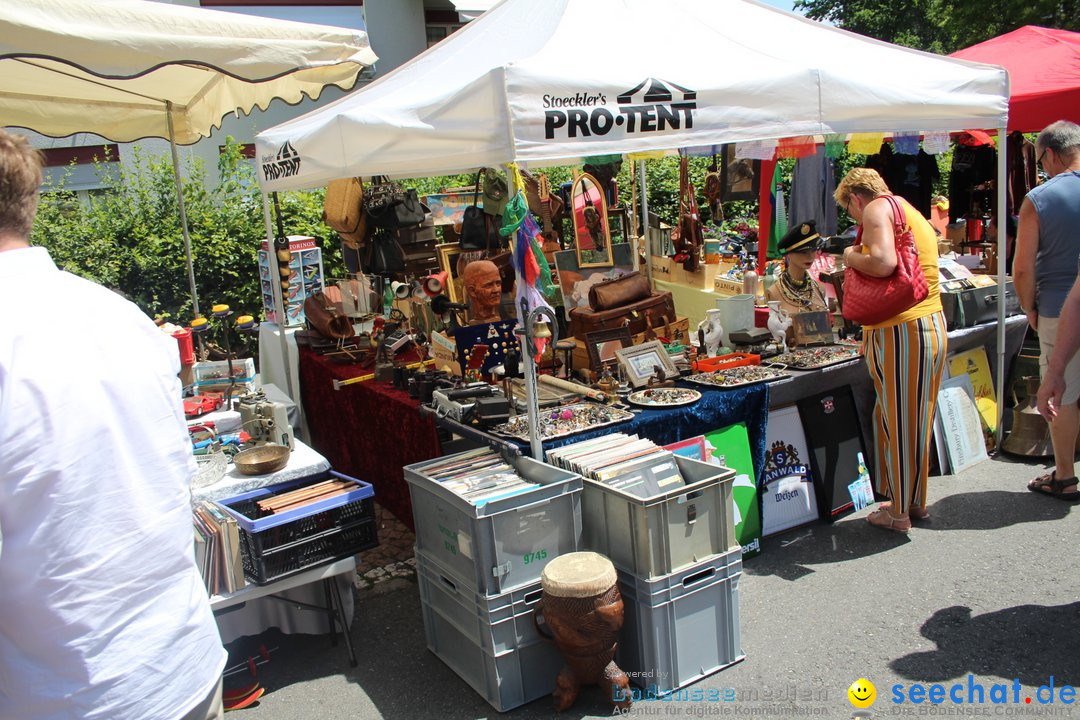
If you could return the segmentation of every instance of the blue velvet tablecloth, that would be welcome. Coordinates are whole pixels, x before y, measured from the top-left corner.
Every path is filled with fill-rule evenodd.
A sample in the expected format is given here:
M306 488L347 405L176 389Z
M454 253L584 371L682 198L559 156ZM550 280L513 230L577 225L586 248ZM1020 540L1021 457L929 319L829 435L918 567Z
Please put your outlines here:
M543 442L544 451L615 432L635 434L663 445L694 437L741 422L746 424L755 477L761 477L764 463L769 397L768 385L764 383L733 389L712 389L680 382L679 386L699 390L703 397L694 404L677 408L635 411L635 417L622 423ZM524 452L528 454L527 444L520 443Z

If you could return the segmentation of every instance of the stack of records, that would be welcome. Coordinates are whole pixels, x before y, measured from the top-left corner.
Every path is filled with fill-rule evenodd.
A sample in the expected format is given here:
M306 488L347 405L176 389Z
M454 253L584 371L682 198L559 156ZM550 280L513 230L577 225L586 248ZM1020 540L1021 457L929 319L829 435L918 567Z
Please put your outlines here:
M605 436L551 450L547 454L548 463L574 472L627 494L645 498L653 497L685 484L672 452L661 447L649 440L622 433L614 433Z
M536 484L521 477L513 466L498 453L482 448L451 456L446 462L425 467L424 473L431 479L459 495L470 503L478 507L492 501L519 494L534 488Z

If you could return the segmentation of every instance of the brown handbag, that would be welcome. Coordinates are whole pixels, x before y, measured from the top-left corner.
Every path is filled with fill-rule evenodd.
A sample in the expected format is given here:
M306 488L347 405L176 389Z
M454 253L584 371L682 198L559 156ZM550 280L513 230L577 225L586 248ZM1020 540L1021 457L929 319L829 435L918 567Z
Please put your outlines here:
M616 278L604 281L592 286L589 291L589 306L594 311L600 311L613 309L632 304L648 297L653 293L648 279L639 272L632 272Z
M351 248L356 249L362 244L367 233L366 215L363 208L363 199L364 195L362 183L359 178L347 178L332 181L328 184L324 201L323 222L340 234L344 243Z
M344 313L343 306L340 300L340 292L335 286L308 296L305 300L304 305L305 318L312 328L328 339L348 339L353 337L355 333L351 319Z

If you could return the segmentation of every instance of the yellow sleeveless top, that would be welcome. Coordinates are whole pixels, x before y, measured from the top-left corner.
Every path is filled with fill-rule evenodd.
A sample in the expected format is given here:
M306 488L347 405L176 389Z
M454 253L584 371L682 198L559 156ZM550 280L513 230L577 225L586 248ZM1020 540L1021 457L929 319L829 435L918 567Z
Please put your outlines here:
M899 196L894 196L904 211L907 224L911 228L918 253L919 260L928 285L928 294L925 299L906 311L885 322L864 327L874 329L889 327L931 315L942 310L939 291L938 248L937 237L931 225L921 213ZM868 250L863 246L863 253L867 254Z

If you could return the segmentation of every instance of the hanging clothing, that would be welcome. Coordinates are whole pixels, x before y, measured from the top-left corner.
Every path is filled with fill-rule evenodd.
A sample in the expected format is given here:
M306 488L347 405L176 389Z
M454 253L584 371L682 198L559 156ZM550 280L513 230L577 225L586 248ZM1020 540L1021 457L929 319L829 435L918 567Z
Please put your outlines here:
M788 215L789 224L814 220L821 235L832 235L837 233L837 207L833 194L836 186L834 161L826 156L825 146L817 146L814 154L798 159L793 173Z
M940 177L936 159L922 150L915 154L896 154L888 143L883 143L879 153L867 159L867 167L877 170L892 193L902 196L926 218L931 218L931 204L933 185Z
M1021 132L1014 131L1007 136L1007 155L1006 164L1008 196L1007 201L1008 212L1013 215L1018 215L1023 200L1027 193L1037 185L1037 165L1036 150L1034 144L1025 138Z
M987 209L993 211L994 207L995 193L986 185L986 189L976 189L979 185L987 184L995 178L997 150L990 144L972 145L959 141L954 150L949 183L950 223L963 218L973 209L982 210L984 205L988 205Z

